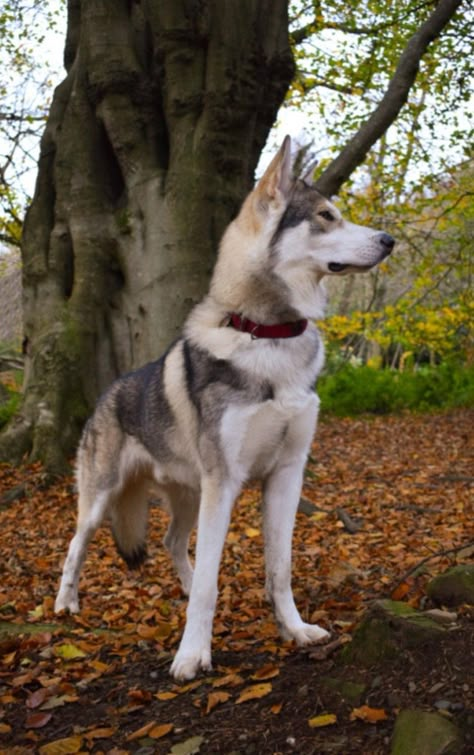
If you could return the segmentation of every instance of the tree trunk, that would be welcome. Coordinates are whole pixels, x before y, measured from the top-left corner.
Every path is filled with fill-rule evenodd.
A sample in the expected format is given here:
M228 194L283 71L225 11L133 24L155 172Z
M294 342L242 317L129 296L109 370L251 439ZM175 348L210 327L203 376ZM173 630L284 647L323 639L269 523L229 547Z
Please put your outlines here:
M22 245L26 365L23 410L0 441L0 456L15 458L27 453L34 459L41 459L51 469L60 470L74 448L81 427L98 395L116 376L157 357L177 334L187 313L206 291L220 236L252 183L254 168L293 74L293 61L288 44L287 0L69 0L65 64L68 76L56 90L42 142L35 195L25 221Z

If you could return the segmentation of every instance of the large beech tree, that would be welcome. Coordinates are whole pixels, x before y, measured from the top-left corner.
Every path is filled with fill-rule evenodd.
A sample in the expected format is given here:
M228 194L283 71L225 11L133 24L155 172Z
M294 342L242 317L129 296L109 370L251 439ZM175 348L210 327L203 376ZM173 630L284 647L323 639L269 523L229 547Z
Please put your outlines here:
M287 0L68 0L68 26L64 57L67 75L55 92L42 143L35 194L25 220L22 243L26 369L23 408L0 440L0 456L18 457L26 453L45 462L50 469L60 470L73 450L78 434L100 391L119 374L156 357L178 333L188 310L205 292L221 234L252 183L256 163L295 71L288 36ZM440 0L406 46L387 92L374 113L318 181L321 191L335 193L398 114L415 79L421 57L454 14L462 0Z

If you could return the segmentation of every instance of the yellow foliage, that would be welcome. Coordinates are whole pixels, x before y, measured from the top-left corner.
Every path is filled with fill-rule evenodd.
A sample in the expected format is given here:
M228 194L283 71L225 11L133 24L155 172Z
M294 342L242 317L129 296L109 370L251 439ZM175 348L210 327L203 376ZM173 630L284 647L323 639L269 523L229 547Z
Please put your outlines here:
M319 324L329 344L342 345L355 337L363 337L366 341L375 343L383 350L396 345L400 346L405 354L404 361L414 353L425 349L430 352L435 353L441 358L449 357L453 352L469 354L473 347L472 323L474 314L474 301L466 301L451 307L446 305L440 308L418 306L410 309L404 301L396 305L390 305L378 312L364 313L357 310L349 315L334 315ZM379 366L380 356L373 356L367 361L373 366Z

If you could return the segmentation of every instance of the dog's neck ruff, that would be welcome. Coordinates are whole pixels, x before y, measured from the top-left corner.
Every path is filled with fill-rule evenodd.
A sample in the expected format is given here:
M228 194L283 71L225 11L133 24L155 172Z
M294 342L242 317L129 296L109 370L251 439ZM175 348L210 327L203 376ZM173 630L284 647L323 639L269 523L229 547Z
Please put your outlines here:
M267 325L256 323L236 313L231 313L229 325L238 330L245 333L249 333L253 339L269 339L290 338L298 336L302 334L306 329L308 324L308 319L303 319L292 322L271 325Z

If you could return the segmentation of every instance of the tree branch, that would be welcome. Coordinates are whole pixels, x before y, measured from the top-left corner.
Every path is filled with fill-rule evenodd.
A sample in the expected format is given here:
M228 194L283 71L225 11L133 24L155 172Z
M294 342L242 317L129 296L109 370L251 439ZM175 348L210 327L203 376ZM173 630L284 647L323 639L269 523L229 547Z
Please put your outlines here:
M342 32L346 34L350 34L362 36L374 36L395 26L399 25L401 21L427 5L432 5L434 0L427 0L414 7L409 9L407 13L395 16L392 20L377 25L366 27L358 27L332 21L323 21L315 18L309 23L297 29L290 33L290 39L292 44L296 45L300 44L310 37L316 32L322 29L329 29Z
M399 60L398 65L385 94L380 103L365 123L344 147L338 157L332 161L316 182L316 188L327 197L336 194L358 165L362 163L371 148L395 120L408 98L409 93L418 73L421 59L431 42L435 40L454 15L463 0L440 0L433 12L409 40Z

